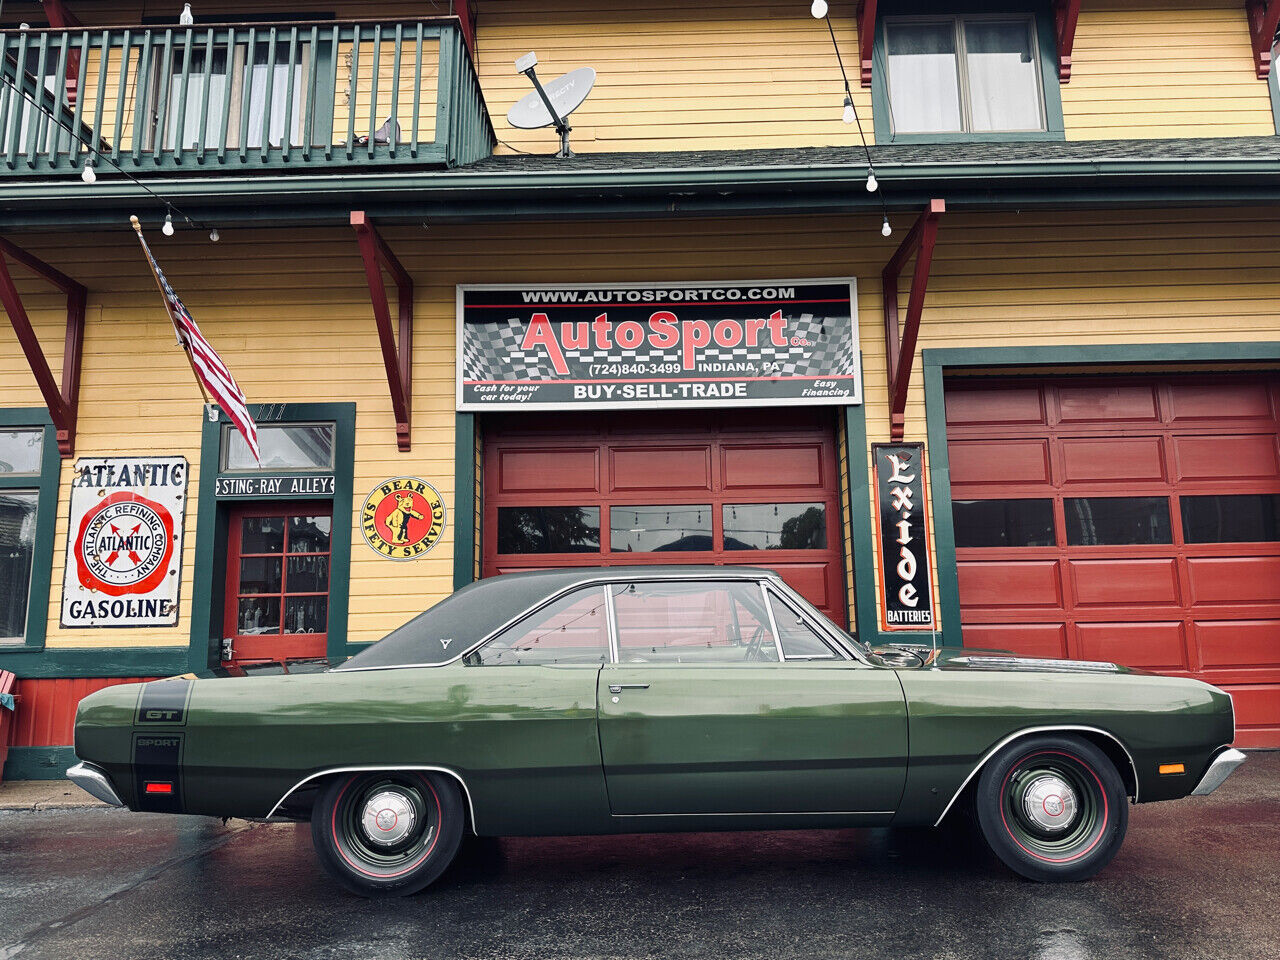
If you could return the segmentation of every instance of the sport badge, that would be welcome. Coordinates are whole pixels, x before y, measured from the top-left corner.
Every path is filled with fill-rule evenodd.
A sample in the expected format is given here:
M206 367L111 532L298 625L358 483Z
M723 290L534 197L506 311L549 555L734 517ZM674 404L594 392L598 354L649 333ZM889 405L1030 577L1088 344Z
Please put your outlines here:
M361 530L368 545L381 556L395 560L414 560L428 553L441 538L446 522L446 512L442 497L433 486L418 478L402 477L387 480L377 486L366 498L361 511Z

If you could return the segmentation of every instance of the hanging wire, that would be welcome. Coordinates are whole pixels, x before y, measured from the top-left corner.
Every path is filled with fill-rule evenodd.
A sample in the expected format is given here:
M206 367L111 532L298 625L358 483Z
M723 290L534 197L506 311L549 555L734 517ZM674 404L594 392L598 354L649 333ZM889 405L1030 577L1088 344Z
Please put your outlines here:
M206 222L194 220L173 201L151 189L143 182L120 166L109 154L103 153L81 137L79 133L40 103L19 84L14 84L13 89L36 110L47 115L52 123L63 130L79 145L84 148L87 153L84 163L106 160L115 170L174 213L181 217L187 225L200 229L213 229Z
M875 177L874 166L869 148L852 93L848 77L831 21L829 14L823 17L827 26L842 78L846 101L852 109L867 164L869 176ZM883 190L879 183L879 178L876 178L877 184L877 192L881 201L882 212L886 224L888 220L887 205Z

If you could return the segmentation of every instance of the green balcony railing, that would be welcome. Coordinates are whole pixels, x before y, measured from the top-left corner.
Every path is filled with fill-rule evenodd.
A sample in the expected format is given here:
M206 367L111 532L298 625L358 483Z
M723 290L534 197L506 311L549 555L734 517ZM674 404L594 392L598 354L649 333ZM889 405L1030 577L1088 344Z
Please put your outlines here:
M75 172L91 161L99 173L110 173L113 164L134 175L157 171L202 173L226 169L242 171L409 165L463 166L491 154L496 140L473 65L456 17L373 23L343 21L0 32L0 175L44 175Z

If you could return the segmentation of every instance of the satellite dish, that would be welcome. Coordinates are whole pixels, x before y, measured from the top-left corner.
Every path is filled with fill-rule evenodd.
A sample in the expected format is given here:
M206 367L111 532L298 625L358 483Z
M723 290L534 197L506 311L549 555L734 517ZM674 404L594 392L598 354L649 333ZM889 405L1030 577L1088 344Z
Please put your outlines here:
M536 88L510 108L507 115L508 122L514 127L522 129L535 129L554 125L561 138L560 158L573 156L568 144L569 128L566 118L585 101L595 83L596 71L591 67L579 67L543 85L536 74L536 57L531 53L516 61L517 70L528 77Z

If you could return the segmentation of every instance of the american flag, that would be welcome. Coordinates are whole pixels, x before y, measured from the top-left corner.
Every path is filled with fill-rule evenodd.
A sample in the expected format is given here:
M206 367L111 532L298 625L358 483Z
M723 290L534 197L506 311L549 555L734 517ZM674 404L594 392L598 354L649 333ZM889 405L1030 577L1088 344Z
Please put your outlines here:
M204 336L188 310L172 288L139 230L138 236L166 301L166 305L180 342L187 351L196 376L239 430L255 459L261 462L256 425L248 409L246 398L230 371Z

